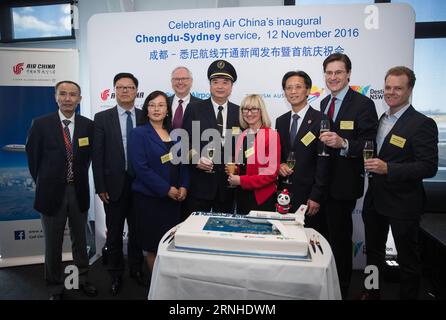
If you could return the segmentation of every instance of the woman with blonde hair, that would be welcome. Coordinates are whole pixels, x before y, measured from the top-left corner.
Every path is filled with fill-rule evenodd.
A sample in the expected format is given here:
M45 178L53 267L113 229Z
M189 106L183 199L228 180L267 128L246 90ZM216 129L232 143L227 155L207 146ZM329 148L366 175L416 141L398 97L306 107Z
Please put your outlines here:
M267 112L263 99L258 94L252 94L245 97L241 103L240 112L240 126L245 129L237 139L235 151L235 158L238 165L238 174L229 174L228 181L231 186L238 186L236 194L237 214L248 214L250 210L258 210L275 211L275 197L277 188L276 184L280 163L280 154L281 150L279 136L275 130L271 129L271 122ZM227 165L227 173L229 173Z

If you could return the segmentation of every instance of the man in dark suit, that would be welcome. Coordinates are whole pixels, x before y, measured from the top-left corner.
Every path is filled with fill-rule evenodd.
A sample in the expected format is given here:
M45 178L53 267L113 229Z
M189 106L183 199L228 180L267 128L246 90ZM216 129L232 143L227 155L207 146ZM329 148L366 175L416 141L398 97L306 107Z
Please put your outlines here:
M282 183L282 187L288 189L291 193L291 203L293 212L302 204L307 205L307 215L304 226L314 228L326 236L326 222L324 212L319 209L326 197L329 175L329 157L318 157L318 152L321 148L321 143L318 138L321 120L327 117L309 105L307 100L312 87L312 81L308 74L303 71L290 71L285 74L282 80L282 86L286 97L291 106L292 110L280 116L276 121L276 128L279 134L282 148L281 154L280 177L289 177L291 184ZM287 166L287 158L290 152L294 152L296 161L293 170Z
M93 122L85 117L75 114L75 110L81 99L81 89L77 83L70 81L61 81L54 86L56 91L55 98L59 108L57 112L35 119L30 128L26 144L26 151L30 173L36 185L36 191L34 207L40 213L45 240L45 277L49 290L51 300L61 300L64 288L62 273L62 248L65 226L68 218L69 222L74 262L79 271L79 279L80 287L87 296L97 296L97 289L87 281L89 262L87 251L86 236L87 211L90 205L88 170L91 160L91 146L93 138Z
M183 128L187 130L191 141L192 164L190 168L190 187L187 200L189 212L200 211L229 212L233 212L234 189L228 188L227 176L224 170L224 162L229 162L235 143L235 136L240 133L239 112L239 106L228 101L234 83L237 79L236 69L228 62L223 60L216 60L208 68L208 78L210 82L210 88L211 98L189 104L184 117ZM207 141L193 141L193 139L202 137L205 130L212 135L212 143L216 150L213 162L205 156ZM194 137L192 132L199 132L200 136ZM214 129L210 133L209 129Z
M136 239L135 224L135 216L133 211L131 186L132 176L132 169L127 157L127 140L129 132L137 125L144 124L146 119L141 110L135 108L135 102L138 86L138 81L131 73L119 73L114 77L113 84L115 89L117 105L113 108L97 113L94 118L95 125L93 151L93 172L96 192L103 202L106 217L108 258L109 270L112 279L111 292L114 296L118 294L122 285L122 276L124 271L123 238L124 223L127 219L128 231L128 260L130 276L142 285L146 285L142 272L143 257L142 250Z
M361 176L363 172L363 152L365 140L373 140L376 135L378 120L375 106L372 100L360 94L349 87L351 72L351 62L347 54L335 53L327 57L323 63L326 85L331 94L321 101L321 111L332 120L331 130L321 134L320 138L322 142L333 149L330 158L332 162L328 198L326 205L326 213L328 226L329 240L335 259L343 298L347 297L352 271L352 240L353 224L351 215L357 200L363 195L364 187L364 180Z
M369 179L369 186L364 200L363 217L366 243L367 265L373 265L377 267L381 276L383 270L387 237L390 224L398 255L398 261L400 268L400 298L405 299L417 299L419 290L421 271L421 264L418 247L419 220L423 212L425 197L422 179L434 176L438 169L438 129L434 120L416 111L409 101L416 79L412 70L406 67L393 67L386 73L385 80L384 98L389 108L380 119L376 140L377 146L377 157L365 161L365 169L373 173L373 178ZM362 299L379 298L379 286L364 293Z
M201 101L202 100L190 94L191 86L192 88L193 79L191 71L187 68L183 66L178 66L172 71L171 78L172 88L174 91L176 93L168 98L168 104L170 108L172 115L171 117L172 121L172 129L183 128L183 118L189 104L190 103ZM189 215L187 200L181 203L181 220L185 220Z

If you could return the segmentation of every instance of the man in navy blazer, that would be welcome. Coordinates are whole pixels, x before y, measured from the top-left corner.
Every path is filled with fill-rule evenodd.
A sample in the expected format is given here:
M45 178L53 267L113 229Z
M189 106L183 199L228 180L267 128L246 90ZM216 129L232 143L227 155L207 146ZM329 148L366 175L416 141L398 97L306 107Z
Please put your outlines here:
M386 73L385 80L384 98L389 108L380 119L376 141L377 145L377 157L365 161L365 168L373 174L364 200L363 217L365 229L367 264L377 266L382 276L384 262L387 237L390 225L398 254L398 261L400 268L400 299L417 299L418 295L421 275L421 264L418 246L419 223L423 210L425 199L423 184L423 178L433 177L438 169L438 129L434 120L416 111L409 101L416 80L415 75L411 69L402 66L392 68ZM375 286L363 295L362 299L379 298L379 286Z
M290 71L285 74L282 80L282 86L286 97L291 106L292 110L280 116L276 121L276 128L279 134L281 143L281 162L279 174L284 178L289 177L291 184L282 183L282 188L287 188L291 193L292 212L298 209L301 204L307 205L307 216L305 220L306 227L314 228L326 236L326 222L324 212L320 208L327 195L330 162L328 157L319 157L318 153L321 149L321 143L318 138L320 129L321 119L326 119L325 115L311 107L307 100L312 87L312 81L309 75L303 71ZM294 168L290 169L286 163L289 152L294 152L296 162ZM297 124L293 126L294 117Z
M62 268L62 247L66 222L68 218L72 240L73 260L79 271L80 288L89 296L97 296L97 290L87 280L89 265L85 232L90 202L88 172L91 160L91 146L93 138L93 121L74 113L81 99L81 89L77 83L70 81L61 81L55 85L56 92L55 96L59 111L33 120L26 143L26 149L29 171L36 185L36 190L34 208L40 213L45 240L45 277L49 290L51 300L61 300L64 291Z
M215 142L215 147L219 149L217 153L221 155L221 159L216 159L215 164L203 155L202 152L209 141L200 141L199 150L190 150L193 155L193 162L190 167L190 187L187 200L189 213L196 211L200 211L233 212L234 189L228 188L227 176L224 170L224 162L228 160L223 158L225 148L233 154L236 135L240 133L239 106L227 101L232 91L233 84L237 79L236 69L229 62L222 60L216 60L208 67L208 78L210 82L210 88L211 98L189 104L184 116L183 127L188 133L191 141L193 137L193 126L199 125L200 138L205 130L212 129L222 136L219 142ZM214 170L214 173L207 173ZM224 140L224 145L220 143ZM192 140L192 148L194 143Z
M330 132L324 132L320 137L321 141L333 149L330 158L332 162L328 197L326 205L326 212L330 245L331 245L335 259L343 298L347 297L352 271L352 235L353 231L352 212L356 204L356 200L363 195L364 187L364 180L361 176L364 170L363 163L363 152L365 140L375 140L378 121L375 105L371 99L353 90L349 86L352 65L348 55L336 53L327 57L323 63L326 85L331 94L321 101L320 108L332 121L332 126Z
M128 262L131 276L141 285L146 285L142 273L142 264L144 260L142 250L137 241L134 223L135 219L132 204L132 196L131 187L132 177L131 166L127 156L127 144L128 134L133 127L146 123L146 119L141 110L135 108L135 102L138 86L138 80L132 73L119 73L114 77L113 84L115 89L117 105L113 108L96 113L94 120L95 125L93 151L93 172L96 191L103 203L106 217L108 258L109 270L112 280L111 293L116 296L121 288L124 269L123 244L124 221L127 220L128 228Z

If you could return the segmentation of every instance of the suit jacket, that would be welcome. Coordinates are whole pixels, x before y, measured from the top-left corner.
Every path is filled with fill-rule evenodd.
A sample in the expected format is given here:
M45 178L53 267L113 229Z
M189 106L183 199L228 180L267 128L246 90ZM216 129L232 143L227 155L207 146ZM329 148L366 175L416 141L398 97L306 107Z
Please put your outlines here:
M246 190L253 190L256 201L258 205L261 205L275 193L277 189L276 183L280 166L280 154L281 148L279 136L276 131L269 128L261 128L258 132L254 140L254 154L247 158L246 169L246 174L241 176L240 177L240 187ZM243 151L243 142L248 131L246 130L238 137L235 150L235 158L240 159L239 154L242 149Z
M291 198L293 207L297 209L301 204L306 204L308 199L310 199L320 204L326 197L328 191L330 158L317 156L322 149L322 144L319 139L320 125L321 119L326 119L325 115L310 106L300 126L295 140L293 146L290 145L290 135L289 135L291 116L291 111L280 116L276 121L276 128L279 134L282 148L281 157L281 163L285 163L288 155L290 151L294 151L296 160L293 174L290 178L293 183L287 187L292 194ZM311 137L312 134L314 137L306 146L301 139Z
M217 173L211 174L197 168L195 164L190 164L190 186L189 195L199 199L211 200L215 199L219 190L219 196L221 201L225 201L230 196L232 189L226 188L227 184L227 176L224 170L224 164L218 164L214 165L214 169ZM191 142L193 137L192 134L192 121L198 121L200 124L200 138L204 130L212 128L217 130L217 122L211 98L206 100L202 100L189 104L184 115L183 122L183 127L188 132ZM227 120L224 129L231 129L235 127L240 128L239 115L239 106L228 101ZM234 149L236 134L230 137L226 136L225 143L226 147ZM201 150L208 144L208 141L200 141L200 149L196 157L197 160L201 154ZM194 147L193 142L191 147ZM223 154L223 150L220 152Z
M374 103L371 99L349 88L345 96L338 113L335 121L331 126L331 131L336 132L339 136L348 140L349 147L347 156L340 156L340 149L335 149L331 154L332 165L331 172L331 180L329 188L329 194L334 198L340 200L354 200L361 197L364 191L364 180L361 176L364 170L363 165L363 151L365 140L374 140L376 136L378 124L378 119ZM331 97L327 96L321 102L320 107L324 114ZM354 126L352 129L345 125L347 121Z
M36 190L34 206L35 209L45 215L53 215L60 209L65 191L67 172L67 162L65 145L63 135L63 128L58 113L56 112L33 120L26 143L26 150L29 169L30 173L36 184ZM72 143L73 149L73 168L76 194L80 212L86 212L89 208L90 201L88 172L91 160L91 155L93 139L93 121L82 116L75 114L73 139ZM78 140L82 138L88 138L83 140L80 147Z
M438 129L434 120L418 112L411 105L399 118L390 132L385 138L377 158L387 162L389 172L385 175L374 174L369 181L369 185L364 202L364 211L372 206L379 214L391 217L402 218L417 218L423 211L425 197L422 179L435 176L438 168ZM405 140L404 145L395 145L392 138L396 136Z
M122 137L117 106L113 108L96 113L94 119L95 127L92 159L93 173L96 193L108 192L111 200L114 201L118 200L123 190L126 173L124 146L122 142ZM146 118L141 110L135 108L136 122L136 126L146 123Z
M167 196L168 191L172 185L170 179L170 162L161 163L161 157L171 152L166 146L149 122L146 125L137 127L132 130L129 141L129 158L132 163L135 174L135 178L132 184L132 189L148 196L159 197ZM186 164L180 164L180 178L179 184L175 187L180 187L189 188L189 172Z

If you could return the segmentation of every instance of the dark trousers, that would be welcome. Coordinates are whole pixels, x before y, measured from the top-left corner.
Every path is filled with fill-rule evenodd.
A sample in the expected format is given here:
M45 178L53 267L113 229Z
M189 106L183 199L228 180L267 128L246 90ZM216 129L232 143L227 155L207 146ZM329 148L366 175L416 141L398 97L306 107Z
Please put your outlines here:
M378 267L380 278L381 281L384 268L387 237L390 225L398 254L397 258L400 269L400 299L417 299L420 285L421 273L421 265L418 240L419 234L419 219L399 219L378 214L373 208L364 208L363 217L365 233L367 261L367 265L374 265Z
M118 200L109 202L109 204L104 204L104 208L106 216L107 238L106 242L108 250L108 264L110 273L112 277L122 277L124 270L123 241L124 221L127 220L128 230L128 239L127 248L129 269L131 273L137 272L141 272L142 266L144 259L142 249L137 240L135 225L136 220L135 213L133 209L133 200L131 188L131 178L127 176L122 194Z
M74 183L66 186L61 208L53 216L41 215L41 219L45 240L45 278L48 288L50 294L61 294L64 288L64 284L62 266L62 251L65 226L68 218L72 246L72 251L74 263L79 271L79 283L83 283L87 280L87 276L89 265L89 261L87 252L86 235L87 212L80 212L77 201Z
M329 196L325 208L326 213L329 239L329 242L332 249L336 264L343 300L347 297L349 287L352 273L352 262L353 258L352 253L352 235L353 231L352 212L356 204L356 200L338 200Z

